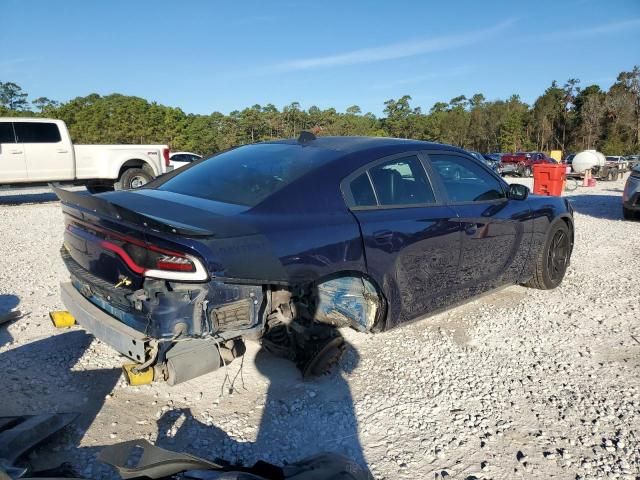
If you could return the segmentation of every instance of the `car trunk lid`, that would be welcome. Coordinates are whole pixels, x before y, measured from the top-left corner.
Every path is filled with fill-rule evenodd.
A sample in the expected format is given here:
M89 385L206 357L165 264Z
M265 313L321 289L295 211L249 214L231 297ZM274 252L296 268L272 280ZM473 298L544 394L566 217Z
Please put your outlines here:
M175 193L148 190L113 192L96 196L54 188L63 205L66 226L64 244L69 254L80 267L107 282L114 283L124 282L136 286L146 277L180 281L206 281L209 269L202 259L212 258L205 242L208 237L225 238L254 233L246 224L231 217L247 208L203 199L196 199Z

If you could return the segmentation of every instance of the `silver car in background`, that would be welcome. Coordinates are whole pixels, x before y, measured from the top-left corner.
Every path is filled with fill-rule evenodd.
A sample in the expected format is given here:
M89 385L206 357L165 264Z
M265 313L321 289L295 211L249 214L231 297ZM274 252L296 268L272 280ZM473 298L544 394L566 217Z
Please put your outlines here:
M633 219L640 216L640 165L636 165L632 170L631 173L626 182L623 194L623 215L625 219Z

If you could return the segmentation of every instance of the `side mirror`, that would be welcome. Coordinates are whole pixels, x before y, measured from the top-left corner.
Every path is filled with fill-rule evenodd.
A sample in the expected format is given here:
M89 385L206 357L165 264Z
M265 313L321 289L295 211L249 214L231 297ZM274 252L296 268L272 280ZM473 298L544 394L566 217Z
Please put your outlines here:
M508 191L508 198L515 200L524 200L527 198L530 191L528 187L524 185L518 184L510 184Z

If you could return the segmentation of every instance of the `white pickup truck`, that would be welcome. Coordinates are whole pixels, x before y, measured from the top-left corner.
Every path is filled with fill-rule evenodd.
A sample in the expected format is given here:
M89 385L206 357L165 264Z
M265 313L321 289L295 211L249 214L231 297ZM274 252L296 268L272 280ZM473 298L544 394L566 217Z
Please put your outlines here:
M11 185L53 182L72 182L79 185L85 185L91 193L98 193L103 191L136 188L146 183L155 177L173 169L170 165L170 151L168 145L73 145L65 123L55 119L0 117L0 185Z

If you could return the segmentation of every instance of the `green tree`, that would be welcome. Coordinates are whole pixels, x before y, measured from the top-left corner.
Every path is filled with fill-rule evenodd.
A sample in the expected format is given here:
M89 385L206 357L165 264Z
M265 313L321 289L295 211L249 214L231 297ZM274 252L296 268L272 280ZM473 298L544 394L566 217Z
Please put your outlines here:
M10 111L15 111L17 112L29 110L29 105L27 100L28 94L21 89L23 88L12 82L0 82L0 106L1 106Z
M43 116L62 119L66 122L73 140L78 143L167 143L175 150L190 150L207 155L242 144L283 137L296 137L302 130L311 129L320 135L370 135L433 140L481 151L551 150L560 148L566 151L576 151L586 148L597 148L612 154L637 153L640 148L640 66L619 74L615 83L605 92L595 85L579 89L579 80L571 78L561 88L555 80L529 107L516 94L509 98L488 101L482 93L476 93L470 97L459 95L447 102L437 101L426 114L406 95L384 102L384 117L379 118L355 105L349 106L344 112L312 106L305 110L299 102L293 102L279 110L274 104L256 105L236 110L227 115L217 112L207 115L187 114L178 108L162 105L142 98L117 94L101 96L96 93L59 103L42 96L30 101L20 86L12 82L0 83L0 116Z
M39 97L31 102L40 114L44 115L48 112L53 111L60 105L59 102L50 99L46 97Z
M633 128L635 131L634 140L634 144L636 148L640 147L640 66L634 66L630 72L621 72L617 79L617 83L622 84L630 94L632 99L634 123Z

